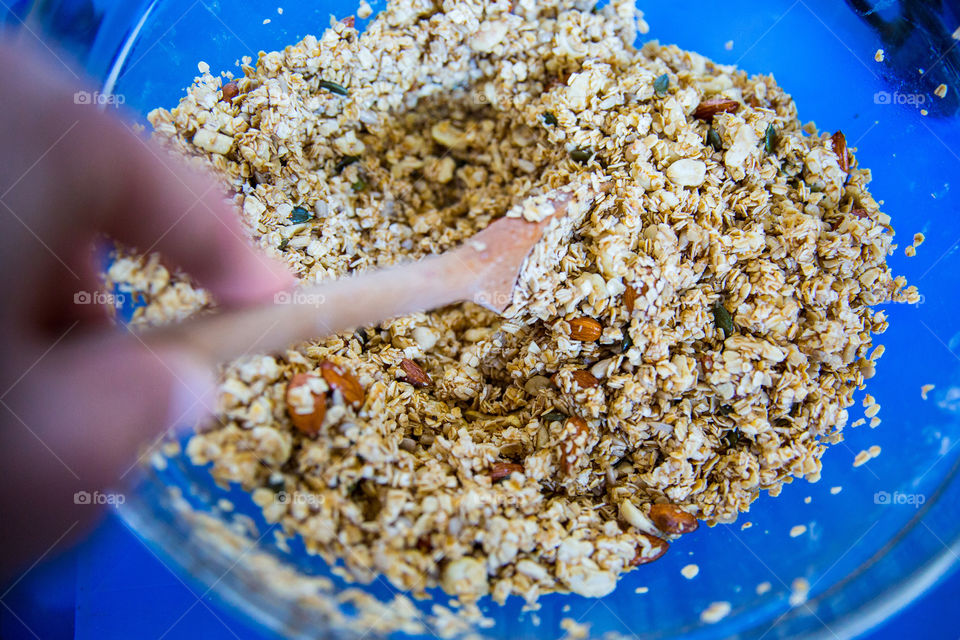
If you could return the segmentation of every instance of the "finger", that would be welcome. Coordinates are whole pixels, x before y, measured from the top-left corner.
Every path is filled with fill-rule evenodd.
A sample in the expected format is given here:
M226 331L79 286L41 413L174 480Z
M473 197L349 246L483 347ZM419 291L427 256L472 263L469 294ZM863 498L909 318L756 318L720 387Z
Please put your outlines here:
M0 486L0 498L6 555L13 554L21 558L36 557L56 538L75 525L75 532L81 531L98 517L97 508L75 498L77 492L114 492L137 473L138 456L161 436L194 425L212 409L215 386L212 372L195 365L187 355L175 351L151 352L131 336L116 334L57 346L2 401L5 429L0 432L0 465L6 477L16 479L12 487Z
M17 91L0 93L0 129L6 143L0 154L5 166L0 171L0 186L6 194L3 202L10 205L56 255L69 257L67 267L75 274L84 270L76 260L77 246L102 231L141 252L158 251L171 266L187 272L222 304L235 305L260 300L294 283L288 269L252 246L248 233L241 227L239 210L225 199L225 189L206 172L174 160L167 152L137 136L130 126L111 113L105 113L88 104L75 104L75 87L54 70L28 57L13 69L0 69L0 84L17 86Z
M120 196L105 213L102 228L115 239L143 251L159 251L166 261L182 269L211 292L220 304L238 305L264 299L293 285L294 279L286 266L270 258L253 246L246 229L241 226L240 213L233 204L226 201L222 187L206 172L195 169L190 173L184 167L162 156L157 149L129 134L117 140L117 155L132 171L127 174L126 183L116 190Z

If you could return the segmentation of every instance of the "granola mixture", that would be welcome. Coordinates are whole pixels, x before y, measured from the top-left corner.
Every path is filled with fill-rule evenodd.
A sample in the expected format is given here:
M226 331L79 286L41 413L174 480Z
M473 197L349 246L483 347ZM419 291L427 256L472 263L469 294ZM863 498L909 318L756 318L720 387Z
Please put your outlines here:
M843 137L800 124L792 99L768 76L753 76L673 46L632 45L646 26L631 0L616 0L594 12L591 3L568 0L395 0L360 34L349 19L334 22L322 35L245 62L243 78L212 76L205 67L177 108L150 114L156 137L174 151L214 168L231 190L255 241L309 283L448 250L535 193L586 179L613 183L591 208L552 228L525 267L523 284L504 318L469 302L294 346L281 356L248 356L224 366L219 419L200 428L186 449L193 462L250 491L267 518L358 581L378 573L417 595L436 585L468 603L489 592L498 603L513 593L531 601L551 590L603 597L614 589L618 575L663 554L673 539L705 523L733 522L763 490L775 495L795 477L818 481L824 448L841 440L854 392L874 373L873 337L888 325L873 305L890 300L915 301L919 294L885 266L894 235ZM110 274L115 284L135 288L137 258L128 258ZM206 298L177 291L166 301L199 309ZM150 300L135 320L167 318ZM718 619L728 611L719 602L705 616Z

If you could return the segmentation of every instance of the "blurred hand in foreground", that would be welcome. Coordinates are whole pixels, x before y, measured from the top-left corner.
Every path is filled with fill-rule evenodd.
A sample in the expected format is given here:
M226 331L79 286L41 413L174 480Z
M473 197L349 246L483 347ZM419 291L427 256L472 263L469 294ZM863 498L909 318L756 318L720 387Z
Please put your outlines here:
M0 41L0 159L0 374L0 465L4 479L0 492L0 538L3 542L0 583L16 577L16 572L78 536L98 516L97 499L131 473L143 448L169 430L197 419L210 407L214 375L177 348L149 349L136 337L110 325L103 307L74 302L91 300L101 286L92 248L96 239L105 236L140 251L159 251L173 268L187 272L225 308L267 299L293 282L285 267L259 254L247 243L235 212L212 179L173 164L158 148L135 135L128 123L91 105L74 103L77 86L57 70Z

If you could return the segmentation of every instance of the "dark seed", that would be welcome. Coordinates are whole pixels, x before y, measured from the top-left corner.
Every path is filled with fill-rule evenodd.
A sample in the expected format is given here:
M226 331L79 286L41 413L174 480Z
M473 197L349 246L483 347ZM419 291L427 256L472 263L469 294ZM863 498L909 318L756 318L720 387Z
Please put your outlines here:
M544 113L542 117L545 124L553 126L558 124L558 121L556 117L553 113L548 111Z
M708 144L712 146L715 151L718 152L722 151L722 141L720 136L718 132L712 127L710 127L707 133L707 140Z
M624 353L632 347L633 345L632 339L629 335L625 335L621 343L621 353Z
M585 148L576 148L570 152L570 158L575 161L579 163L584 164L589 161L593 154L592 150Z
M306 222L313 218L313 213L302 207L296 207L291 213L289 217L289 221L295 224L301 224Z
M718 300L713 307L713 313L716 327L724 332L724 338L726 338L733 334L734 328L732 317L723 304Z
M320 88L325 89L333 93L344 96L348 95L348 89L337 83L330 81L324 80L320 80L318 84Z
M775 152L779 137L778 131L773 124L769 124L764 135L764 149L768 154L772 154Z
M359 179L351 185L354 192L359 192L363 191L368 187L367 183L363 179Z
M284 238L281 242L279 246L279 250L282 251L286 250L286 249L289 244L289 239Z
M567 416L561 412L557 411L551 411L541 417L548 422L560 421L565 420Z
M656 93L661 96L665 95L669 88L670 84L670 80L668 74L664 74L656 78L653 85Z
M336 163L335 168L335 173L340 174L343 170L343 169L359 160L359 156L344 156Z

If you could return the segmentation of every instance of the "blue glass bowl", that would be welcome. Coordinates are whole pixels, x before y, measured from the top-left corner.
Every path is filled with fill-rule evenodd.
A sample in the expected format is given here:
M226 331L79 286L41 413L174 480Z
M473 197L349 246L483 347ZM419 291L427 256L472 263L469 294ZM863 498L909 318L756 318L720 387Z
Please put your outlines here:
M958 44L949 34L960 25L960 15L934 3L909 3L903 17L898 3L886 2L874 10L859 0L771 0L767 2L688 0L680 11L671 3L648 3L649 37L698 51L722 63L736 64L752 73L771 73L796 99L801 120L813 120L825 130L843 129L862 166L873 169L873 191L899 233L900 249L890 259L893 270L921 288L920 305L887 305L891 329L879 340L888 347L868 388L883 407L880 428L847 429L846 441L826 451L820 483L794 482L777 498L762 497L739 523L702 530L681 540L663 559L627 575L613 594L600 600L561 595L546 596L535 616L513 599L503 608L487 601L482 608L497 623L481 635L500 638L560 637L563 617L590 624L592 637L612 631L644 638L689 637L848 637L876 625L948 573L960 552L960 433L957 416L960 405L960 255L960 198L953 183L960 168L960 127L955 116L958 103ZM130 117L141 118L155 106L173 107L191 83L201 59L214 71L233 70L239 57L277 49L326 28L331 14L339 18L355 13L355 4L316 0L269 3L262 0L127 0L123 2L53 2L29 18L81 53L86 67L107 92L122 96ZM288 551L276 548L268 526L242 491L216 487L208 473L180 458L161 469L146 469L121 514L157 553L264 628L289 637L370 637L378 634L357 623L332 622L305 594L314 588L308 576L330 576L328 568L295 545ZM238 532L231 550L210 541L203 523L231 521L215 504L226 496L256 522L256 532ZM731 603L731 613L715 625L701 622L701 612L716 600ZM87 4L88 27L79 34L64 14ZM382 579L362 588L387 603L396 591ZM851 466L857 453L874 445L882 446L882 454L859 468ZM800 577L811 586L805 604L790 601L793 583ZM916 231L928 237L913 259L903 255ZM290 572L281 581L267 579L267 562ZM688 581L679 570L689 562L700 565L700 575ZM945 99L933 94L941 82L950 86ZM807 532L790 538L791 527L803 524ZM426 617L434 600L416 603ZM851 409L851 422L863 413L859 405ZM924 401L921 386L936 385ZM885 63L873 58L884 47Z

